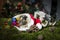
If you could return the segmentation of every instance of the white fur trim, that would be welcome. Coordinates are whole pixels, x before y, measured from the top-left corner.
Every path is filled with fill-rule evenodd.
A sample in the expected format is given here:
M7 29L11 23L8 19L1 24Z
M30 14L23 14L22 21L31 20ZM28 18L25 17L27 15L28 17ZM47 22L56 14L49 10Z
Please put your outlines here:
M39 23L37 23L36 26L40 29L42 29L42 25Z
M29 29L30 29L31 25L35 24L34 23L34 20L31 18L29 14L25 13L23 14L19 14L21 15L13 16L16 18L22 15L26 15L28 17L27 20L28 23L25 25L19 27L15 26L13 27L15 27L20 31L25 31ZM26 26L28 27L25 27Z
M45 27L48 25L48 21L45 20L45 24L43 23L42 22L42 26Z

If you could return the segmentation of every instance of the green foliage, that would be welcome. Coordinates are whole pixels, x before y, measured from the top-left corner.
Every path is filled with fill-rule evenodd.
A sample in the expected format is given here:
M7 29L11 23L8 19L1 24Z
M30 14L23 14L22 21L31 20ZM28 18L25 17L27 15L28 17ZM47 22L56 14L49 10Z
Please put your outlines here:
M7 29L8 28L4 29L3 30L4 21L6 21L8 19L6 18L3 19L3 17L0 21L2 24L0 27L0 40L38 40L37 36L38 38L38 35L43 35L44 39L45 40L60 40L60 26L59 28L60 24L60 21L56 23L58 24L55 26L57 28L53 31L55 32L51 32L49 29L50 26L46 28L44 28L41 30L37 32L27 33L29 32L22 32L18 31L15 27ZM8 26L10 22L11 25L10 21L12 20L8 21Z

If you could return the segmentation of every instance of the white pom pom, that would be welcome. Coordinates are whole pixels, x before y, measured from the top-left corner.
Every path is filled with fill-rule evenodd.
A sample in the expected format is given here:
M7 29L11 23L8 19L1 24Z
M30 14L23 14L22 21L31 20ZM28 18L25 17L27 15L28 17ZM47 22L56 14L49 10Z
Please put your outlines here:
M42 29L42 25L39 23L37 23L36 26L40 29Z

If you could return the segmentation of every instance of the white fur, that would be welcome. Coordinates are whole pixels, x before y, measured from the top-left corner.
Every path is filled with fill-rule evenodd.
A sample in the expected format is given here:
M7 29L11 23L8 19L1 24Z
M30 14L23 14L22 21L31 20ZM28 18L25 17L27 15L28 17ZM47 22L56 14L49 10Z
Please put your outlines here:
M44 19L42 18L44 18L46 13L45 13L42 11L36 11L34 14L34 18L36 18L37 14L41 16L40 17L41 23Z
M41 30L42 29L42 25L39 23L37 23L36 26Z
M46 14L47 13L45 13L42 11L36 11L34 14L35 19L37 15L37 13L40 17L41 22L46 19L44 19ZM41 25L44 27L46 27L48 23L48 21L46 21L45 20L46 24L42 23Z
M26 15L28 17L27 20L28 23L25 25L23 25L19 27L15 26L19 31L27 31L25 30L30 29L30 26L34 24L33 18L32 20L30 16L30 15L26 13L22 14L19 15L15 16L14 17L16 18L22 15Z

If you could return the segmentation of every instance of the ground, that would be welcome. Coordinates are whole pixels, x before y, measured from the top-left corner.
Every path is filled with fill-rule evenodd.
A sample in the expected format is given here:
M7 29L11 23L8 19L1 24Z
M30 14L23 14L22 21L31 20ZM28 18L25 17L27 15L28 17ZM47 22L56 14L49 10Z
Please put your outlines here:
M57 22L57 24L53 27L52 26L48 26L47 27L42 29L43 29L37 32L28 33L28 32L22 32L17 30L16 28L13 27L13 26L11 26L11 18L2 18L0 19L0 40L38 40L40 38L41 39L42 38L42 40L60 40L60 21ZM42 34L42 37L41 37ZM40 36L39 36L40 35ZM43 38L42 37L43 37Z

